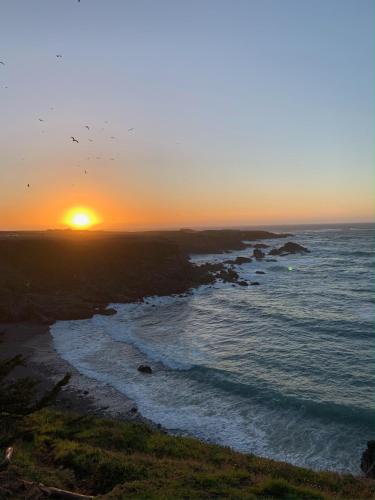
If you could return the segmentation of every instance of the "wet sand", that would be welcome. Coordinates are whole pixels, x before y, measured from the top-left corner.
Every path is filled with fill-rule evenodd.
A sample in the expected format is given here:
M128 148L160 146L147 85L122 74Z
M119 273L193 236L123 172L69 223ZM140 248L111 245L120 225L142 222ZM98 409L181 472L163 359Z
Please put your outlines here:
M119 419L134 420L151 423L142 417L138 412L134 412L135 405L132 400L108 385L92 379L81 374L72 366L60 357L54 348L52 339L48 326L26 323L14 323L8 324L0 323L0 359L8 358L21 353L27 360L25 366L17 367L11 374L11 378L26 377L32 377L40 381L39 390L44 391L50 388L68 372L72 373L72 378L67 386L63 388L55 404L56 408L82 413L87 413Z

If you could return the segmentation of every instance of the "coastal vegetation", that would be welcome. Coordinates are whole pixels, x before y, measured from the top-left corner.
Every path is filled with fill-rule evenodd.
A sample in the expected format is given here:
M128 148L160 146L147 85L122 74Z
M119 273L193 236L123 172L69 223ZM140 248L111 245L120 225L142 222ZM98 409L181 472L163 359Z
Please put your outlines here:
M108 499L136 498L163 499L198 498L297 499L371 499L375 493L373 480L328 472L317 472L254 456L237 453L228 448L204 443L192 438L171 436L140 423L114 421L44 409L25 418L20 427L23 436L14 443L15 452L11 467L0 475L3 491L10 490L10 498L21 498L30 485L38 483Z

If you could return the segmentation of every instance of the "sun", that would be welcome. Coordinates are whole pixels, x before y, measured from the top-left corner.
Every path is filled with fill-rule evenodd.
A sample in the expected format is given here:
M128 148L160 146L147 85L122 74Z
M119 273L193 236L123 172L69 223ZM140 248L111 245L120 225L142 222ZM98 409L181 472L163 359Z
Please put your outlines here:
M90 209L83 207L76 207L67 211L64 217L64 223L71 227L73 229L87 229L93 226L99 222L97 215Z
M72 225L76 227L83 228L89 227L91 225L90 216L86 213L76 213L72 218Z

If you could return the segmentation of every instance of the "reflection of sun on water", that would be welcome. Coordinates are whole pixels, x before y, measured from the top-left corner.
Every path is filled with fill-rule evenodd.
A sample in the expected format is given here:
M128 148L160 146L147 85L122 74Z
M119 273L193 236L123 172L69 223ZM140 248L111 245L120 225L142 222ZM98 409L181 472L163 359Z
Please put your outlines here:
M92 226L99 222L98 218L95 213L91 210L87 208L83 207L76 207L71 209L65 214L64 219L64 223L74 229L87 229Z

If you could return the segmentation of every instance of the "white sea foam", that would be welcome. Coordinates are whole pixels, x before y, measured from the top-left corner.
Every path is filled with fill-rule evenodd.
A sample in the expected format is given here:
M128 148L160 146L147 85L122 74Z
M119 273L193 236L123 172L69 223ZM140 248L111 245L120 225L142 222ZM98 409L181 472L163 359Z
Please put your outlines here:
M261 282L259 287L233 287L229 284L218 283L213 286L203 286L183 296L149 297L142 303L113 305L119 312L113 316L95 316L90 320L58 322L51 327L55 347L60 355L85 375L110 385L133 399L143 415L176 432L192 434L205 440L227 445L241 451L250 452L314 468L358 472L360 456L371 431L361 413L372 411L372 394L370 380L372 372L370 303L365 301L368 293L350 295L351 279L364 290L371 290L368 275L345 274L349 261L338 261L320 252L321 238L327 238L327 248L336 249L328 234L312 241L313 255L278 257L278 262L254 262L235 267L242 279ZM226 254L192 257L194 262L225 260L249 254L248 250ZM153 376L145 376L137 371L138 364L152 364ZM344 419L334 413L336 406L348 412ZM355 409L356 419L351 419L350 407ZM267 274L257 275L255 270L262 270ZM312 407L301 401L313 402Z

